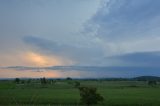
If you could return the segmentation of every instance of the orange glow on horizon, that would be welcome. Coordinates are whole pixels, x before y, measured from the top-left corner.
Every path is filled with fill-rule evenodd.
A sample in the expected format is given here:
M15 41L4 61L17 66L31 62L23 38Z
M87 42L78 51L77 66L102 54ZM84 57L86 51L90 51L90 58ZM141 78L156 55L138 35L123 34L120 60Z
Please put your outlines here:
M12 55L8 54L4 54L0 56L0 65L1 67L14 66L23 66L40 67L57 66L64 66L71 65L75 64L75 61L72 60L64 56L63 56L52 54L47 55L36 52L28 51L22 51L24 52L20 52L12 53Z
M53 66L60 65L64 65L61 59L55 56L54 57L52 56L48 57L50 56L46 56L36 53L32 52L28 52L26 55L26 59L30 62L31 62L31 64L38 66Z
M57 71L44 71L38 72L31 70L27 70L19 71L11 69L2 69L4 70L0 69L0 74L1 72L0 77L1 78L17 78L15 77L22 78L40 78L44 77L49 78L56 78L61 77L61 74Z
M49 72L45 72L44 71L43 76L50 78L56 78L61 76L56 72L47 71Z

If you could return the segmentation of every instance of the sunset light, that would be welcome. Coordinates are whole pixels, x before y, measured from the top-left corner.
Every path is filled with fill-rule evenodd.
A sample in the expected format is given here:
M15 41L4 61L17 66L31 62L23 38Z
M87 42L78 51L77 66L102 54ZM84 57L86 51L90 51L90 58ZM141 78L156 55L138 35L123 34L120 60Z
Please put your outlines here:
M51 57L43 55L33 52L28 52L26 55L26 59L33 64L37 66L52 66L63 65L63 61L60 60L62 59L57 58L59 57L53 56L49 56Z

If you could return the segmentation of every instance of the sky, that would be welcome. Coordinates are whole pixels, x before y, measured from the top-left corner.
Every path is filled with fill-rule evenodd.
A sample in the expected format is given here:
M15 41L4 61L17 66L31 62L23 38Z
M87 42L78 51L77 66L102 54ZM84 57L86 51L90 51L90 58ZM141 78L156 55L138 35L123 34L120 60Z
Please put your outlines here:
M160 11L160 1L158 0L0 0L0 78L29 77L72 77L129 77L144 75L153 75L160 76L160 46ZM52 68L55 66L74 66L71 68L63 67L59 69ZM35 68L33 69L27 68L29 67Z

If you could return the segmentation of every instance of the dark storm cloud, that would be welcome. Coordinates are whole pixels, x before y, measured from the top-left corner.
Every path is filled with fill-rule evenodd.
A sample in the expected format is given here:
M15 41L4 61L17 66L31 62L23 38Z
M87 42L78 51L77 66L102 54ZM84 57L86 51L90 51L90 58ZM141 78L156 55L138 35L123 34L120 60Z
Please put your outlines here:
M160 51L154 51L150 52L142 52L130 53L117 56L114 56L106 58L107 61L107 59L112 60L112 59L114 60L118 60L122 62L124 62L124 66L126 64L132 66L138 66L149 67L147 66L155 67L159 67L160 61Z

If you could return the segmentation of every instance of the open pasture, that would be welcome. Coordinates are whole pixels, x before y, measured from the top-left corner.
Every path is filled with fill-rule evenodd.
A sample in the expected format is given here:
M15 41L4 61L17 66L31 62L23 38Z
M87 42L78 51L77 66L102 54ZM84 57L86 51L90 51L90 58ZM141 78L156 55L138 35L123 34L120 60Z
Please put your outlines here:
M22 83L16 84L15 82L11 81L0 81L0 105L3 106L14 106L12 105L19 106L80 106L79 99L80 99L79 90L73 86L75 81L79 81L81 85L82 86L86 86L95 87L97 88L99 93L103 96L105 100L97 105L102 106L160 106L160 86L159 84L153 87L148 85L147 82L143 81L109 81L89 80L70 80L72 81L62 80L56 81L55 83L42 85L42 84L37 81L39 80L34 80L30 82L32 83Z

